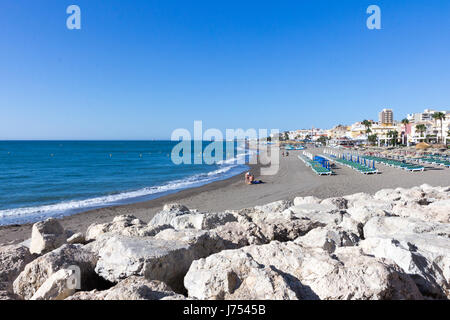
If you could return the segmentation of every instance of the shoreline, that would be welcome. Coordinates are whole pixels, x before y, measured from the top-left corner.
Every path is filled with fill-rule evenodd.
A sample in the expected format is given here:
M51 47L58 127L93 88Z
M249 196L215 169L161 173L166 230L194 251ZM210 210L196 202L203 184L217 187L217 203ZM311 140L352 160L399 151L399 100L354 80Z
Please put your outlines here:
M186 189L151 200L129 204L94 209L75 214L58 219L66 230L77 232L85 232L88 226L94 223L100 223L111 222L114 217L120 215L132 215L148 223L154 215L161 210L164 204L177 202L186 206L190 209L197 209L202 212L218 212L230 209L239 209L257 206L280 200L290 200L298 196L315 196L319 198L327 198L341 196L363 192L372 194L382 189L402 187L406 188L428 184L434 186L450 186L450 169L429 167L427 171L419 173L412 173L402 170L381 165L377 166L382 174L368 176L360 174L349 168L340 166L335 169L336 175L327 177L317 176L296 157L301 152L291 151L289 157L280 157L280 170L276 175L260 177L259 172L261 165L249 164L250 170L257 179L261 179L266 183L252 186L244 184L244 178L242 173L227 179L213 182L198 187ZM31 234L32 224L0 226L0 244L18 243L30 238ZM314 153L320 153L321 149L311 148L307 150Z
M124 204L120 204L86 210L62 217L56 219L63 225L66 230L70 230L76 232L85 232L88 226L93 223L101 223L110 222L115 216L125 214L131 214L147 222L167 203L173 203L182 200L186 200L199 193L218 190L234 184L240 184L243 180L243 172L224 179L210 182L200 186L183 189L166 194L153 199ZM0 245L11 244L15 244L27 240L31 235L32 225L37 222L27 222L22 224L13 224L0 226ZM259 172L260 165L245 164L249 167L248 171Z

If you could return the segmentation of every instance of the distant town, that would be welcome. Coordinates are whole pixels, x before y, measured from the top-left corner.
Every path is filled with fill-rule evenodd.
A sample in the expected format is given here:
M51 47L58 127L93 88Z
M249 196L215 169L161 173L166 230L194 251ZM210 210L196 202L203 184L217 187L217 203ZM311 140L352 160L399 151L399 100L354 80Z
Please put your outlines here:
M407 114L406 117L399 121L394 120L394 111L391 109L383 109L379 114L378 121L365 119L350 125L340 124L330 129L310 128L281 132L279 138L282 141L301 142L307 141L320 143L326 145L335 145L350 146L368 144L380 146L415 145L419 143L438 144L447 145L450 141L450 110L443 111L431 109L426 109L420 113L415 113ZM275 138L272 134L271 138Z

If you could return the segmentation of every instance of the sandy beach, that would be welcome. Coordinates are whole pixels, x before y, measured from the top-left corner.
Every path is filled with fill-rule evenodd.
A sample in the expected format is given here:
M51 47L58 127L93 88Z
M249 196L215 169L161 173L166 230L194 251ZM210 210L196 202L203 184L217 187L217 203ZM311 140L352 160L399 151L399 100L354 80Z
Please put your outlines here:
M317 176L296 157L302 151L291 151L289 157L281 157L280 168L277 174L272 176L259 176L259 165L252 166L252 172L257 178L263 180L265 184L249 186L243 183L243 175L236 176L226 180L214 182L204 186L185 190L156 199L145 202L99 209L89 211L62 218L61 222L65 229L77 232L84 232L91 223L110 222L116 215L131 214L142 220L147 222L167 203L179 202L192 209L213 212L222 211L228 209L238 209L260 205L283 199L292 199L297 196L306 196L313 195L320 198L339 196L361 192L372 193L384 188L409 187L417 186L425 183L434 186L450 186L450 169L438 168L429 166L425 172L417 172L413 173L381 165L377 166L382 174L365 176L346 167L340 166L335 170L336 175L330 176ZM0 244L16 243L30 238L32 224L25 224L0 227ZM322 149L308 149L313 153L321 153Z

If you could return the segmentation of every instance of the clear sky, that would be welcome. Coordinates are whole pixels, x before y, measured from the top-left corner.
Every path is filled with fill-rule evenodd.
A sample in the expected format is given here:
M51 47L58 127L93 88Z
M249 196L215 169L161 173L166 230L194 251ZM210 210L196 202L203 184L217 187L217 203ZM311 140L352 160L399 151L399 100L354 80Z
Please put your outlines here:
M450 1L446 0L369 0L294 0L290 1L234 0L132 0L0 0L0 139L169 139L173 129L180 128L192 129L194 120L202 120L205 128L277 128L282 130L312 127L329 127L339 124L377 118L378 112L385 107L393 108L395 119L400 120L409 112L419 112L426 108L450 109ZM82 30L66 29L66 7L75 3L81 8ZM382 30L369 30L366 26L366 9L372 3L381 7Z

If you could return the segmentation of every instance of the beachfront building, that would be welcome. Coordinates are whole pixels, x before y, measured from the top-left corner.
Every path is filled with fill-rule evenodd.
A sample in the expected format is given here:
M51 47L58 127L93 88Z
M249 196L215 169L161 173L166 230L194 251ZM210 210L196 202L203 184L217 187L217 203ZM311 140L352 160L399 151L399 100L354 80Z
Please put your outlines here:
M394 124L394 119L393 110L391 109L383 109L379 114L379 123L382 124L390 125Z
M411 133L409 137L408 135L408 140L413 143L417 143L425 141L432 143L436 143L439 141L442 135L443 139L443 143L450 143L450 137L449 133L450 127L450 111L441 111L433 109L426 109L421 113L412 113L407 115L407 119L411 122ZM442 112L445 116L445 120L442 121L442 130L440 121L433 119L433 115L437 112ZM417 129L417 126L425 126L425 131L421 131Z
M422 121L418 122L415 122L411 127L411 133L408 137L409 141L415 144L422 142L435 143L437 142L437 132L435 129L434 122L432 121ZM424 131L419 130L420 125L424 127Z
M396 123L395 124L393 120L391 124L383 123L374 123L371 128L371 134L376 134L377 136L378 145L386 145L389 143L388 142L393 138L389 136L389 132L393 131L397 131L398 135L399 140L400 139L402 135L403 129L401 124Z
M310 129L300 129L286 132L287 135L289 140L293 141L316 140L320 138L322 136L326 136L327 132L325 130L318 128L314 128L314 127Z
M349 137L351 128L348 126L342 125L338 125L330 129L325 132L329 138L333 139L344 138L344 137L348 138Z
M424 112L420 113L415 113L407 114L407 119L412 123L417 123L427 121L434 121L433 119L433 115L437 112L447 113L449 111L440 111L432 109L425 109Z

